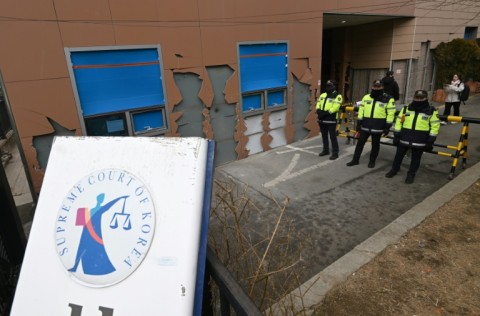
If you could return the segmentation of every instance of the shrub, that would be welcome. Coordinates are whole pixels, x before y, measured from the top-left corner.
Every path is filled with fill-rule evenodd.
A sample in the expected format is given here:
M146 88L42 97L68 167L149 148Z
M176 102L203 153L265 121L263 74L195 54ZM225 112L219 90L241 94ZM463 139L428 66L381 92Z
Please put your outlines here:
M436 66L436 73L435 84L436 88L442 88L443 84L450 82L451 78L454 74L458 74L462 76L462 81L480 81L480 72L478 71L480 68L480 48L474 40L455 39L447 43L442 42L437 47L433 54Z

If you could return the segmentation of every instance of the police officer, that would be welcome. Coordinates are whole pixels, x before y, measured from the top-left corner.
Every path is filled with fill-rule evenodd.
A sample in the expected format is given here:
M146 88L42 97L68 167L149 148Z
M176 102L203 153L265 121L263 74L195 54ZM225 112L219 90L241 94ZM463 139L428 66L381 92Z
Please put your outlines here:
M370 154L370 158L368 166L370 168L374 168L376 159L379 153L380 145L380 139L382 135L386 136L388 134L394 119L396 108L395 101L393 97L385 93L383 89L383 83L379 80L375 80L373 83L371 93L364 96L359 107L357 123L357 131L359 131L359 138L357 142L353 158L353 159L345 165L350 166L359 165L359 160L365 144L369 137L371 136L372 140L372 149Z
M332 154L329 159L334 160L338 158L339 151L339 147L336 132L336 126L337 122L336 117L341 105L343 101L343 96L336 91L336 82L333 80L327 80L325 91L320 95L317 101L316 106L317 115L323 142L323 151L318 154L321 156L330 155L329 146L329 137L332 145Z
M394 97L395 101L399 101L399 86L397 82L395 80L393 75L393 71L389 70L386 74L386 76L381 80L384 85L384 92Z
M440 126L440 121L438 117L438 112L434 107L430 105L427 99L428 95L425 90L416 90L412 103L402 109L396 119L394 130L394 143L397 147L395 156L391 170L385 176L390 179L397 174L400 168L403 159L408 149L411 149L411 160L405 183L410 184L414 182L414 178L416 173L419 168L422 155L424 151L431 152L433 148L433 144L438 134Z

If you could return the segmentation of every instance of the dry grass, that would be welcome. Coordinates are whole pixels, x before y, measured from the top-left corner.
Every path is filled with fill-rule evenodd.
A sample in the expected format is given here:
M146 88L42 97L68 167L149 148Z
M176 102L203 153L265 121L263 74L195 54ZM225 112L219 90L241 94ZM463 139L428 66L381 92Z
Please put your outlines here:
M321 305L316 310L314 315L480 315L480 261L478 255L480 251L480 182L477 182L464 192L455 197L430 216L421 224L402 237L397 243L388 247L373 260L359 270L346 281L330 291Z
M271 203L267 207L257 205L249 196L249 190L248 186L240 187L232 182L223 182L216 180L214 186L214 194L212 204L209 233L209 245L260 309L264 310L279 299L300 285L300 276L303 270L301 252L309 238L299 235L285 211L288 205L288 198L281 202L271 199Z
M396 243L388 247L373 260L351 275L348 279L331 290L315 310L314 315L480 315L480 261L478 257L480 250L480 181L444 205L421 224L406 234ZM210 245L261 310L265 310L279 299L300 285L300 276L303 272L301 248L309 240L297 234L291 222L284 214L289 200L278 203L272 199L274 207L261 209L250 199L248 187L239 188L232 183L216 182L214 205L211 216ZM284 311L290 315L305 315L305 310L289 311L287 306ZM269 221L261 218L266 216L273 216ZM262 222L271 224L257 224Z

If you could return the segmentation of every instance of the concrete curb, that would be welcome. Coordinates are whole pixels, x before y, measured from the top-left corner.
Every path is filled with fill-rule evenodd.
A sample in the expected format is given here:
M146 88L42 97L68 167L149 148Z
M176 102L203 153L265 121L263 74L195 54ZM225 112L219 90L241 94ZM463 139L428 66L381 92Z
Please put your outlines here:
M463 192L480 178L480 163L477 164L462 172L444 186L418 204L413 207L388 225L357 246L351 251L339 259L286 296L266 311L266 315L293 315L302 310L307 315L313 313L315 306L321 302L327 293L336 285L346 280L348 276L356 271L375 257L388 246L398 241L407 232L421 223L427 217L433 213L456 195Z

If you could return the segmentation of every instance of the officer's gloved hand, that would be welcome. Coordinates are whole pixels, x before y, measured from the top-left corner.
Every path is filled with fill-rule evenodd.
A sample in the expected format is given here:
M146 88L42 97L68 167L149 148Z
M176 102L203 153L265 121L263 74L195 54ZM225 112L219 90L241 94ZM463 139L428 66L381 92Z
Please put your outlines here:
M400 134L399 132L395 132L394 135L393 144L394 146L398 146L400 142Z
M320 110L317 110L317 117L319 121L321 120L328 115L328 112Z
M387 136L389 134L390 130L390 129L392 126L392 124L388 123L387 123L384 128L384 132L383 132L382 136Z
M436 137L432 136L430 136L426 143L425 150L427 152L431 152L433 149L433 145L436 139Z
M357 122L356 131L360 131L361 129L362 124L362 120L357 120Z

